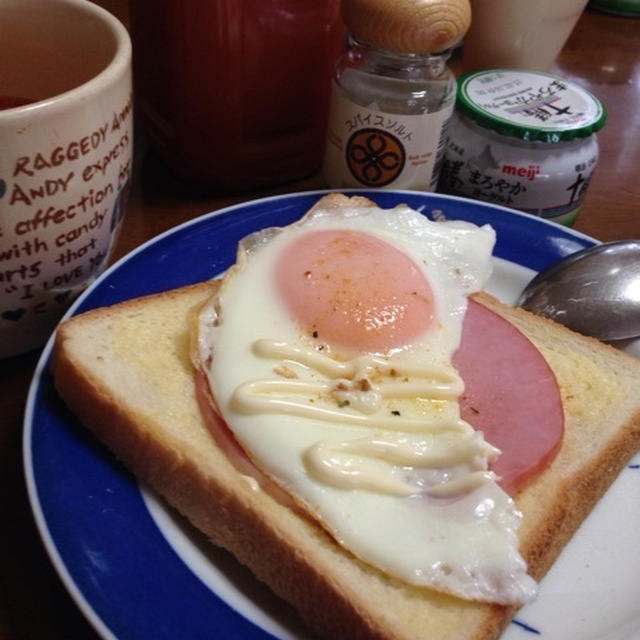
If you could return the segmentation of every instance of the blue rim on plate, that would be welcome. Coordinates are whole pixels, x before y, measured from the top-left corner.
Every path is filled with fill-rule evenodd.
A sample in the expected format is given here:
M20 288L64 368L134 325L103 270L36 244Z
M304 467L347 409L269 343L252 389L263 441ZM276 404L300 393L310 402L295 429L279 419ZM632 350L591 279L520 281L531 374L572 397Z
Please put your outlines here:
M30 390L24 422L24 458L29 496L43 542L68 591L99 634L105 638L136 639L147 637L192 640L211 637L213 629L219 638L267 638L272 636L232 609L200 581L166 541L150 515L135 479L71 416L55 392L48 368L52 345L51 339L42 354ZM92 308L208 279L220 273L234 261L237 241L260 228L290 224L310 208L327 191L314 191L262 199L232 206L190 221L151 240L115 264L81 296L66 316ZM538 271L567 254L594 244L594 239L547 221L500 207L454 197L410 191L348 191L368 196L385 209L403 202L427 215L440 210L446 218L493 225L497 233L496 256Z

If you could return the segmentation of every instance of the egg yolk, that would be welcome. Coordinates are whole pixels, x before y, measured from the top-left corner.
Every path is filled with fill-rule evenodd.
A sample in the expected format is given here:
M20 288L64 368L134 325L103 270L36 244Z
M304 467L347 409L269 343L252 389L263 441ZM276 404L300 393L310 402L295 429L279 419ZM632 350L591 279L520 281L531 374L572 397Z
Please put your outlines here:
M360 352L382 352L408 344L430 327L435 317L434 299L430 284L421 270L409 256L385 241L364 232L342 230L318 230L305 233L287 245L276 262L275 279L278 293L289 313L310 334L327 343Z

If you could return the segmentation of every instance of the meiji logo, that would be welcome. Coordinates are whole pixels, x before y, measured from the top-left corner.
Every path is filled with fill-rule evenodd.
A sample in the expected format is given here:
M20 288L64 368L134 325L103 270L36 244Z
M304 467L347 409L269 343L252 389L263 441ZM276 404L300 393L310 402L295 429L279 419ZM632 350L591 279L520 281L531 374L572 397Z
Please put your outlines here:
M527 167L523 166L507 165L506 164L502 166L502 172L507 174L525 178L529 180L533 180L540 172L540 165L528 165Z

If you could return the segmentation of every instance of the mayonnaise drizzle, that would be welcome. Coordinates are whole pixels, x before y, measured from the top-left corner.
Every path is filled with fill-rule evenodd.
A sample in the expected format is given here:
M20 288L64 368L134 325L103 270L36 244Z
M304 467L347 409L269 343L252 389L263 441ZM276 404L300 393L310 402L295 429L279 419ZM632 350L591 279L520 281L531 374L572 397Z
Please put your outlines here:
M238 411L246 413L280 413L323 420L348 425L365 426L392 431L412 433L434 433L452 430L464 431L469 426L464 420L412 418L392 415L364 415L360 413L350 413L339 408L333 409L312 404L309 400L305 402L279 397L279 394L285 394L314 397L331 389L329 385L286 380L260 380L242 384L235 391L232 397L232 407Z
M449 497L467 492L479 486L486 480L491 480L495 477L485 470L480 453L491 457L497 454L497 450L484 441L478 442L477 433L465 437L462 441L452 446L435 451L426 451L422 448L379 438L365 438L334 443L325 441L316 443L305 452L305 465L316 477L331 485L342 487L365 488L382 492L392 495L407 496L416 492L415 486L396 478L390 474L382 477L378 470L367 464L366 460L354 466L351 460L344 457L345 452L366 458L377 458L393 464L421 468L443 469L464 462L477 470L458 479L432 485L426 492L437 497Z
M494 475L486 471L487 460L495 459L499 451L490 445L464 420L454 417L406 416L384 410L382 399L414 398L455 401L464 389L463 381L452 368L435 364L419 365L390 361L378 356L361 356L350 361L340 361L314 350L290 346L284 342L262 339L253 344L254 353L260 357L278 360L280 365L295 365L311 369L328 378L320 381L302 381L294 379L265 379L246 382L235 389L231 401L235 410L244 413L278 413L320 420L341 425L365 426L374 430L388 432L385 437L376 436L339 442L320 441L314 444L304 453L304 462L308 472L321 482L343 488L362 488L387 494L404 496L416 493L419 488L399 477L393 465L416 469L439 469L467 465L470 471L422 489L429 494L440 497L449 497L469 492L485 482L494 480ZM422 440L413 440L409 437L391 437L391 433L415 435L437 435L454 431L459 437L451 444L444 446L435 444L427 451Z

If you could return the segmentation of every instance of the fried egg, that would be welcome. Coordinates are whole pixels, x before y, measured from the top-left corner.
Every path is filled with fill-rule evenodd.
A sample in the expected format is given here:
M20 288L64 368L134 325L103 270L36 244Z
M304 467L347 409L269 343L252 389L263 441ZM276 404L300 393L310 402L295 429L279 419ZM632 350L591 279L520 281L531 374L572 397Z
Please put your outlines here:
M517 529L521 517L510 497L498 486L489 465L500 452L460 417L458 401L465 385L450 362L460 340L468 294L481 289L490 275L494 230L458 221L433 222L405 205L386 210L345 201L336 206L320 204L294 225L255 233L240 243L236 264L227 272L216 295L198 317L198 349L216 408L253 463L284 489L346 549L373 567L410 584L429 587L468 599L514 604L530 601L537 590L518 551Z

